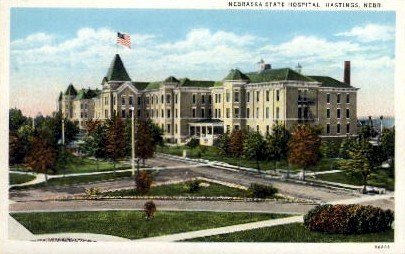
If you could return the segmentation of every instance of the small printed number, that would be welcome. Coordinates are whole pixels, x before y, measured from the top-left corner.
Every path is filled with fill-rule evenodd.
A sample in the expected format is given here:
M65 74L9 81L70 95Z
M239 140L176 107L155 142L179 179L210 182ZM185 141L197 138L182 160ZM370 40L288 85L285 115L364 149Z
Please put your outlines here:
M389 249L390 247L390 245L375 245L375 249Z

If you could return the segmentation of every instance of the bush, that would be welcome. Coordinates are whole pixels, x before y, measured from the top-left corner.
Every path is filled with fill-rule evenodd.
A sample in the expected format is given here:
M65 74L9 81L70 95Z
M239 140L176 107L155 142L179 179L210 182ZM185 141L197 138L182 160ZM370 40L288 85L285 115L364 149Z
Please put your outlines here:
M136 186L136 191L140 193L141 194L145 194L149 191L153 180L152 179L151 175L145 171L141 171L135 178Z
M332 233L353 234L380 232L391 228L391 225L394 219L394 213L390 210L384 210L380 208L369 206L356 205L326 205L318 206L308 212L304 217L304 226L312 231Z
M249 191L251 197L256 198L262 198L271 197L275 195L278 191L277 188L274 187L270 185L252 184L251 185L248 190L248 193Z
M193 180L195 181L191 181L187 183L187 189L189 193L194 193L198 191L201 187L200 185L201 181L197 180Z
M101 192L98 188L94 188L93 187L89 188L86 188L85 191L86 195L91 196L96 196L101 194Z
M194 138L193 138L185 145L188 147L192 149L198 147L199 145L199 140Z
M148 220L152 218L153 218L156 211L156 206L154 202L153 201L149 201L144 204L144 210L146 217L147 221Z

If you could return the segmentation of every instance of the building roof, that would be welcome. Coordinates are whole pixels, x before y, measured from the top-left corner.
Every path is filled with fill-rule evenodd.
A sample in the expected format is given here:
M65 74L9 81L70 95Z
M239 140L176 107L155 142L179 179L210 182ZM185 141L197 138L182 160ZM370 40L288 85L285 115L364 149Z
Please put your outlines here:
M196 80L191 80L187 78L182 78L184 79L180 79L180 86L185 87L210 87L214 86L215 81Z
M65 95L76 96L77 94L77 92L72 83L70 83L65 93Z
M117 53L112 61L105 78L108 81L131 81L131 80L120 57Z
M232 69L229 73L224 79L225 80L242 80L247 81L245 80L250 80L248 76L247 76L239 70L237 69Z
M355 88L350 85L342 82L333 78L326 76L308 76L311 78L321 83L320 87L326 87L343 88Z
M270 82L275 81L303 81L312 82L317 81L309 77L303 75L289 68L283 68L279 69L268 69L258 72L256 72L246 73L252 83Z
M180 81L173 76L170 76L163 81L165 82L177 83Z
M97 90L87 89L81 89L77 94L75 98L76 99L90 99L96 97L100 92L100 90L96 89Z
M132 82L132 83L136 89L140 90L144 90L149 84L151 82Z
M58 101L61 101L63 97L63 92L61 91L59 95Z

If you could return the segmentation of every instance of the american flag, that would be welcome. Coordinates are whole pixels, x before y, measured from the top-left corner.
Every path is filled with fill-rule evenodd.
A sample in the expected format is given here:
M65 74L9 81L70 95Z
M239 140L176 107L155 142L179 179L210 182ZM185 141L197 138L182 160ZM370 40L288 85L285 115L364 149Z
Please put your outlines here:
M118 32L117 35L117 44L121 44L129 48L131 48L131 39L129 34L125 34Z

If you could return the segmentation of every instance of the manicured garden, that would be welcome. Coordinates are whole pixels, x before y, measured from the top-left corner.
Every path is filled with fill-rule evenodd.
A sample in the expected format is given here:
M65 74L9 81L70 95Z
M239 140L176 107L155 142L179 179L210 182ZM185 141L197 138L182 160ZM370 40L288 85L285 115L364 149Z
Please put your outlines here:
M157 211L153 219L146 220L143 212L139 211L98 211L94 212L61 212L39 213L16 213L10 215L13 217L29 230L35 234L66 233L86 233L107 234L132 239L136 239L192 231L219 227L265 220L287 217L291 215L277 214L245 213L223 212L185 212L163 211Z
M31 181L35 179L35 176L30 174L22 174L10 173L9 176L9 181L10 185L19 184Z
M392 229L382 232L377 233L355 234L335 234L315 232L309 230L301 223L293 223L291 224L281 225L277 226L244 231L232 233L199 238L189 240L187 241L200 242L316 242L320 243L345 242L394 242L394 230Z
M245 190L229 187L214 183L203 182L199 188L193 191L190 191L189 185L185 183L172 184L168 185L164 185L152 187L146 195L153 196L191 196L214 197L246 197L247 193ZM136 196L145 195L140 193L134 189L130 189L126 190L122 190L102 193L102 196Z

